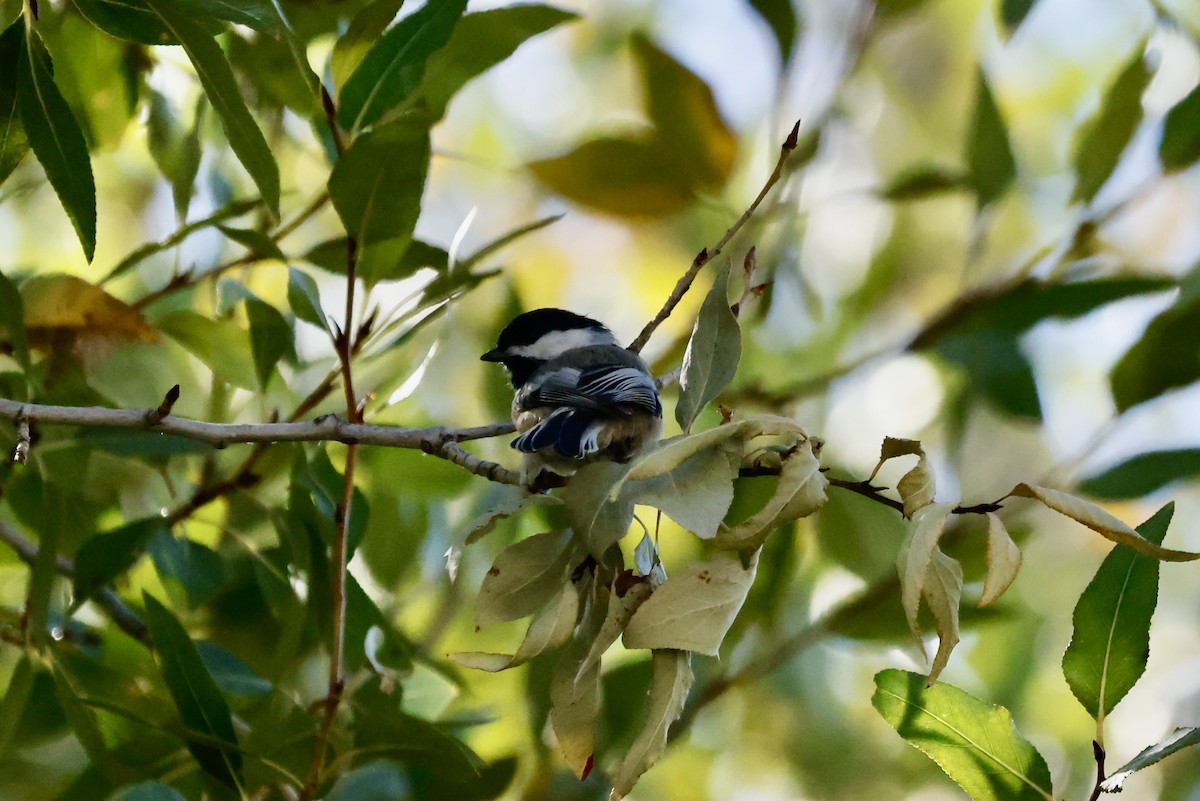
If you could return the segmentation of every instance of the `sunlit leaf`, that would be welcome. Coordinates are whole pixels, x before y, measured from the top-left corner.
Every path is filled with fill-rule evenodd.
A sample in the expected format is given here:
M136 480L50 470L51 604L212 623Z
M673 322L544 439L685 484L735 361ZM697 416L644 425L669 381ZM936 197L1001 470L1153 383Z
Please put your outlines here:
M335 41L330 58L330 71L333 81L334 87L340 89L361 62L365 55L393 21L403 5L404 0L373 0L355 14L345 32Z
M181 311L155 320L157 329L176 341L211 369L215 375L239 387L252 390L257 389L255 365L251 356L248 332L231 320L214 320L207 316L188 311Z
M1144 673L1149 653L1149 627L1158 597L1159 561L1126 548L1115 548L1108 554L1076 605L1073 617L1073 634L1062 661L1064 675L1074 695L1091 715L1101 723ZM1167 532L1174 510L1174 503L1166 505L1136 530L1146 541L1160 545Z
M21 56L24 26L24 19L17 19L0 36L0 65L5 66L0 72L0 186L20 163L30 148L21 119L17 101L18 87L16 66Z
M1141 98L1153 74L1145 60L1144 45L1139 44L1135 49L1133 57L1109 87L1097 112L1081 126L1075 140L1073 163L1077 182L1071 198L1089 203L1111 175L1127 145L1131 140L1143 117Z
M1112 541L1129 547L1140 553L1145 554L1161 561L1189 561L1200 559L1200 553L1195 553L1164 548L1142 537L1132 528L1099 507L1061 491L1022 483L1017 485L1009 495L1016 497L1035 498L1049 508L1075 520Z
M328 325L320 300L320 292L314 279L306 273L293 267L289 267L288 298L290 308L296 317L312 324L324 330Z
M1108 793L1121 792L1125 781L1135 772L1154 764L1177 752L1200 743L1200 728L1192 727L1178 727L1162 741L1145 749L1101 783L1101 790Z
M740 447L731 450L726 442L692 456L674 469L658 476L624 484L627 496L637 504L652 506L661 510L675 522L702 539L709 539L714 536L733 499L733 480L737 474L741 456Z
M1114 500L1143 497L1177 481L1190 479L1200 473L1200 449L1181 449L1149 452L1137 455L1115 466L1100 474L1084 480L1078 486L1080 492L1097 498Z
M872 698L873 705L905 740L931 758L975 801L1054 801L1050 772L1044 760L1034 747L1015 730L1008 710L984 702L957 688L941 683L926 688L924 676L904 671L886 670L875 675L876 691Z
M669 577L634 614L625 630L624 643L627 648L672 649L691 651L716 656L726 633L745 600L756 573L757 557L753 558L748 569L734 556L719 555L709 559L690 563Z
M954 648L960 640L959 621L959 608L963 583L962 567L956 560L946 555L939 549L935 548L926 575L923 588L923 596L934 618L939 640L938 648L931 665L926 684L933 684L943 671Z
M995 100L991 86L982 71L977 75L975 107L968 136L966 157L969 179L975 191L979 209L989 205L1003 195L1016 178L1016 165L1005 124Z
M901 497L904 515L911 518L918 510L927 506L933 502L935 493L935 476L924 453L919 456L918 463L899 480L896 488Z
M446 44L466 5L466 0L431 0L425 6L402 20L379 38L362 59L344 85L339 97L338 119L343 128L355 132L377 121L388 112L400 105L421 82L429 55Z
M1009 535L1003 523L995 513L987 513L987 562L988 566L979 603L980 607L992 604L1002 596L1015 579L1022 562L1022 552Z
M169 0L146 0L174 37L179 40L192 63L206 96L220 119L230 146L257 186L268 209L276 219L279 215L280 180L278 167L262 133L247 109L228 61L220 47L208 33Z
M19 39L19 54L16 66L17 104L28 140L75 229L88 261L94 257L96 241L96 191L86 142L74 115L54 82L49 53L36 32L31 31ZM24 31L24 26L18 22L18 31Z
M1196 85L1187 95L1168 111L1164 121L1162 137L1159 148L1159 156L1164 169L1170 171L1180 170L1189 166L1200 158L1200 85Z
M643 726L634 742L626 751L613 776L610 801L619 801L627 795L642 774L656 763L665 753L669 728L681 713L694 679L690 664L690 653L679 651L654 651L652 658L652 679L648 697L642 701Z
M235 786L241 772L242 758L228 705L205 666L195 645L174 615L151 595L143 593L146 621L150 629L165 681L184 725L191 731L205 736L206 742L193 740L188 743L189 749L205 771L223 783ZM229 747L213 745L214 740Z
M931 563L953 506L949 503L934 503L917 510L910 521L905 539L901 544L896 563L901 586L901 600L910 628L923 654L924 644L918 620L918 614L921 598L924 591Z
M680 391L675 414L677 422L684 431L688 431L698 415L734 378L741 353L741 334L736 315L732 312L728 298L728 283L731 270L728 266L720 271L698 314L684 356L680 379Z
M513 620L535 613L556 595L565 581L567 568L574 551L571 531L567 530L539 533L513 544L500 553L486 575L477 597L475 620L478 627Z
M759 548L770 533L787 523L812 514L824 504L828 482L820 468L820 463L813 453L811 440L804 440L783 463L774 493L759 510L743 521L732 527L722 529L716 536L717 547L744 551Z

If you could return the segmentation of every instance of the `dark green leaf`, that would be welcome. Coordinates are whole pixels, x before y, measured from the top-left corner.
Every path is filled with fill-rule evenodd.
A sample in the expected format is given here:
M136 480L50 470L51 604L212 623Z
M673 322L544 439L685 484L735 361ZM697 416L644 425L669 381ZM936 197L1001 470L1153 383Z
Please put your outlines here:
M1106 792L1120 792L1123 788L1123 783L1132 773L1154 764L1182 749L1200 744L1200 728L1188 727L1179 727L1161 742L1148 747L1106 779L1101 785L1101 789Z
M81 15L100 30L118 39L149 45L165 45L178 44L178 40L168 29L144 0L73 0ZM207 32L215 34L224 27L214 20L201 23Z
M306 273L293 267L289 267L288 300L291 308L296 317L312 324L324 330L327 326L325 314L321 306L319 289L313 278Z
M149 542L149 552L158 573L164 583L177 582L183 589L188 605L194 609L208 602L220 591L227 581L226 569L220 557L212 550L183 536L178 538L164 531Z
M923 166L907 171L896 177L879 192L882 198L892 201L903 201L923 199L944 192L960 190L966 185L967 179L963 176L936 166Z
M185 801L184 796L168 785L155 781L148 781L125 786L109 797L105 801Z
M29 150L29 145L17 105L17 73L16 66L20 57L24 20L19 18L0 35L0 185L4 182L15 169Z
M675 416L681 428L686 432L706 405L717 397L734 377L741 354L741 334L736 315L732 312L728 297L728 284L731 268L726 266L718 274L700 309L684 357L680 380L680 390Z
M1001 22L1008 37L1013 35L1035 5L1036 0L1001 0L1000 9Z
M94 256L96 233L96 190L86 143L78 124L66 101L54 83L49 53L36 33L30 32L31 38L22 37L17 67L17 103L29 142L74 227L89 263Z
M1115 500L1138 498L1149 494L1176 481L1188 479L1200 474L1200 449L1180 449L1150 452L1137 455L1111 468L1103 473L1082 481L1078 487L1081 492L1098 498Z
M30 699L30 694L34 681L34 670L28 654L23 654L9 676L7 685L0 706L0 759L5 757L16 733L27 703Z
M272 7L272 0L171 0L173 7L196 21L215 18L242 25L260 31L270 33L278 33L280 29L279 19Z
M891 17L907 13L915 10L919 8L927 2L927 0L876 0L875 6L876 16L882 21L888 21Z
M188 747L203 769L217 780L235 787L241 772L242 759L229 707L205 665L196 647L183 627L169 610L148 593L143 592L145 615L166 683L185 728L206 737L206 742L190 741ZM230 747L222 747L211 744L214 740Z
M213 446L198 440L151 431L143 431L135 429L97 426L79 428L75 440L87 447L94 447L116 455L140 457L163 464L168 458L179 455L209 452Z
M1017 417L1040 419L1041 409L1031 365L1021 351L1016 337L1001 332L986 330L955 335L938 344L934 350L943 358L967 372L971 379L968 391L981 393L1003 411Z
M578 18L575 14L548 6L538 5L515 5L466 15L459 21L446 45L429 57L424 76L405 107L419 112L431 124L441 119L452 97L469 81L508 58L524 41L559 25Z
M136 563L153 537L160 532L165 530L162 518L156 516L127 524L112 531L93 536L82 544L75 555L76 569L74 579L75 604L81 603Z
M171 0L148 0L151 7L156 12L173 36L179 40L193 65L207 98L220 119L231 147L258 187L270 213L278 219L280 187L278 167L265 139L247 109L226 56L213 38L190 17L178 9Z
M1110 552L1081 596L1073 614L1073 636L1063 658L1063 673L1074 695L1091 715L1101 723L1144 673L1149 653L1149 626L1157 602L1159 575L1159 560L1127 548L1117 547ZM1168 503L1136 530L1143 538L1156 544L1162 544L1174 511L1174 503Z
M25 612L27 619L27 627L34 644L43 648L49 640L49 621L54 585L57 579L57 564L59 545L65 526L67 500L64 491L45 481L41 486L41 515L36 528L38 535L38 549L29 573Z
M1164 123L1162 138L1159 148L1159 155L1164 169L1171 171L1183 169L1194 163L1200 156L1200 85L1197 85L1167 113Z
M276 243L270 236L259 230L244 228L239 228L223 225L215 226L229 239L247 248L253 256L272 258L286 262L287 258Z
M967 144L966 160L970 183L976 192L978 208L983 208L999 198L1016 179L1016 165L1005 124L995 101L990 84L981 70L977 77L976 101Z
M798 26L796 10L791 0L749 0L749 4L770 27L779 50L781 61L785 65L790 61Z
M478 778L480 759L465 745L428 722L399 712L397 699L381 691L378 679L373 679L357 690L352 700L356 718L354 745L358 748L368 748L377 753L417 765L442 778L450 777L466 780Z
M1180 296L1175 303L1152 320L1141 337L1118 361L1110 375L1113 394L1118 410L1122 411L1174 389L1188 385L1200 378L1200 268L1196 268L1182 281Z
M426 5L386 32L369 50L345 84L339 98L338 120L344 128L355 133L375 122L405 101L421 82L429 56L447 42L466 5L466 0L431 0Z
M222 692L232 695L247 696L258 695L272 691L271 683L257 674L243 661L234 654L214 643L206 641L197 641L195 644L206 669Z
M403 4L404 0L372 0L355 15L344 33L335 41L330 59L330 71L335 89L340 89L344 85L371 47L382 35L395 18Z
M328 794L324 797L325 801L394 801L410 798L411 792L405 774L397 764L386 760L374 760L340 776Z
M251 352L255 363L256 373L260 386L265 389L272 375L277 371L280 360L286 356L294 358L294 333L291 327L280 312L272 306L256 298L251 298L246 300L246 309L249 321Z
M1144 44L1139 44L1132 59L1118 75L1106 93L1099 109L1080 129L1075 141L1073 164L1076 176L1076 184L1071 200L1090 201L1109 178L1142 119L1143 113L1141 97L1153 74L1144 59Z
M0 330L5 342L11 346L14 357L23 370L28 371L30 366L30 358L24 320L24 306L19 290L8 276L0 271Z
M931 758L975 801L1054 801L1050 770L1037 750L1015 730L1008 710L984 702L955 687L942 683L926 688L924 675L899 670L884 670L875 676L876 691L872 699L873 705L904 739Z

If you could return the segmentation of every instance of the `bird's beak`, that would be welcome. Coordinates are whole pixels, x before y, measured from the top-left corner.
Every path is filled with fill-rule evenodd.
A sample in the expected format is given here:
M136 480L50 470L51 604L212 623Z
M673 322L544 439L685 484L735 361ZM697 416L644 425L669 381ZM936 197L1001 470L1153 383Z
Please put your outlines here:
M481 361L494 362L502 362L506 353L498 347L487 352L480 357Z

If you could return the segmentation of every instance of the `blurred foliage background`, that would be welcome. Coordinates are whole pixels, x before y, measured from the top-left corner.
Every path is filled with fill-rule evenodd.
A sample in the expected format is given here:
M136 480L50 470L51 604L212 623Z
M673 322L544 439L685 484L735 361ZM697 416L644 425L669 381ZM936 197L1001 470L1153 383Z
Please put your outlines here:
M601 319L628 341L654 313L699 249L716 241L759 191L795 118L802 119L799 145L780 184L722 257L737 264L752 244L768 292L743 312L743 356L736 381L719 400L737 413L783 412L823 438L830 475L866 479L884 435L922 440L938 476L940 499L985 503L1024 479L1080 491L1135 524L1171 497L1178 507L1166 546L1200 550L1197 260L1200 255L1200 6L1185 0L854 0L611 0L522 9L476 1L399 109L416 130L405 149L362 150L330 181L334 143L290 41L345 111L354 81L349 77L389 20L420 7L397 0L279 0L292 31L258 14L274 4L43 2L33 26L53 61L53 77L91 155L96 210L91 259L84 188L56 192L51 167L11 134L0 140L0 267L21 298L6 293L0 395L20 401L146 409L179 383L176 415L227 423L344 413L330 338L288 293L310 276L324 311L339 321L345 295L345 220L379 185L384 211L361 259L357 319L374 321L354 368L369 423L474 426L506 419L510 393L501 372L477 361L506 321L521 310L557 304ZM137 610L144 590L166 603L195 639L232 708L242 744L303 777L317 716L305 708L325 693L327 536L346 448L291 444L225 448L92 428L39 426L27 466L5 466L0 522L27 540L75 560ZM565 768L546 731L548 673L539 663L494 675L458 668L445 658L450 651L512 651L521 633L510 624L475 630L471 598L499 549L548 525L540 510L501 522L448 579L444 557L500 488L447 462L410 450L362 449L347 638L358 731L333 743L350 770L325 798L607 798L605 772L633 736L649 678L649 656L615 647L606 664L598 771L581 783ZM757 581L718 659L695 658L697 684L674 744L632 794L635 799L951 799L960 792L870 708L871 676L889 665L920 669L896 594L893 564L904 521L891 509L834 489L824 510L767 540ZM0 711L0 799L103 798L156 778L190 798L226 796L183 750L177 714L149 651L84 598L97 587L57 579L0 548L0 673L9 689ZM942 679L1010 708L1019 727L1047 757L1061 797L1083 799L1092 787L1094 722L1075 702L1059 668L1075 602L1109 547L1076 524L1010 500L1004 517L1025 551L1024 570L997 610L964 613L964 640ZM1108 752L1120 763L1176 726L1200 722L1200 585L1187 565L1165 565L1146 676L1108 721ZM267 162L230 147L229 118L213 106L184 47L156 44L177 14L208 43L215 33L279 174L273 199ZM1134 797L1200 801L1200 760L1188 754L1129 780ZM660 374L678 365L711 269L644 351ZM660 544L668 572L701 553L695 538L663 519ZM9 34L0 56L0 121L15 115L18 48ZM976 592L983 568L980 532L966 519L954 547ZM41 596L49 640L33 663L22 657L31 599ZM491 765L469 788L454 783L463 758L452 733ZM129 544L93 563L80 546L115 530ZM470 444L484 459L516 464L504 438ZM408 769L370 760L374 744L402 753L409 736ZM21 4L0 0L0 21L23 29ZM282 774L256 764L253 781L269 788ZM877 482L894 485L904 468L888 465ZM364 642L370 626L386 632L383 646ZM871 586L875 603L845 604Z

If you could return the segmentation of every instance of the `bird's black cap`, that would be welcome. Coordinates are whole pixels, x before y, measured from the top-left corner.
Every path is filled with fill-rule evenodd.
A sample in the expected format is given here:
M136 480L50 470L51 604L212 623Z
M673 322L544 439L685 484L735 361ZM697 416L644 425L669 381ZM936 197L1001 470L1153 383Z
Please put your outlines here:
M553 331L564 331L578 329L593 329L607 331L606 327L594 319L565 310L556 308L543 308L521 314L512 320L499 335L497 347L481 356L481 360L496 362L503 361L505 352L510 348L533 344L544 335Z

